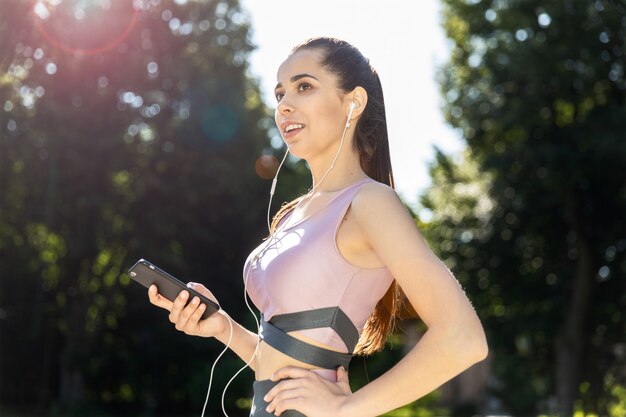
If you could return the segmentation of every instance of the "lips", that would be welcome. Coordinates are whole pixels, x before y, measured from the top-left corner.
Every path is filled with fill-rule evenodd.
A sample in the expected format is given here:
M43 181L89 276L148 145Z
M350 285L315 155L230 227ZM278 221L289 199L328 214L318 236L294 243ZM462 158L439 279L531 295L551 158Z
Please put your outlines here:
M289 120L288 120L281 123L281 130L283 133L283 137L287 138L290 137L294 136L302 130L305 126L304 124L295 121ZM291 131L286 131L287 128L293 125L298 125L303 126L290 130Z

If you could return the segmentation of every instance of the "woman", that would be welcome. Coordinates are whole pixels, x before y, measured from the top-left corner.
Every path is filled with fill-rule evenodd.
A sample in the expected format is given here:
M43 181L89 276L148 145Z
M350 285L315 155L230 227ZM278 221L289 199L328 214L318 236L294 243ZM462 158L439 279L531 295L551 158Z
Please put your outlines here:
M382 89L377 73L358 50L344 41L318 37L295 47L277 71L275 120L290 153L308 161L314 186L309 193L281 207L270 227L271 236L250 254L243 269L246 290L262 314L262 324L257 335L234 322L223 310L204 320L199 320L204 308L195 297L185 308L188 293L184 290L173 303L159 296L154 285L149 291L150 302L170 311L169 319L186 334L217 338L228 346L255 370L254 395L251 416L377 416L420 398L486 356L488 349L482 325L456 279L426 244L414 222L394 191ZM391 369L353 394L350 390L346 368L352 354L370 354L383 348L399 309L400 287L428 329L414 348ZM205 287L193 283L195 289L215 299Z

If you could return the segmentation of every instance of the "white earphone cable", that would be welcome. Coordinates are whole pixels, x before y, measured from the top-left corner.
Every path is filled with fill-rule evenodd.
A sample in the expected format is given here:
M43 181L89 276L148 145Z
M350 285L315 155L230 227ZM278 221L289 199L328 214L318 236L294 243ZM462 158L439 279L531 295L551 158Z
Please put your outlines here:
M213 363L210 373L210 378L206 396L201 416L204 417L205 412L209 397L214 371L216 365L219 360L228 349L232 340L233 334L233 329L232 322L229 316L226 313L226 317L228 318L230 330L230 334L228 342L224 348Z
M306 197L313 194L314 190L319 187L330 171L334 166L337 160L341 150L344 142L344 138L348 128L350 127L350 121L353 111L356 106L355 102L352 100L351 106L344 130L343 131L340 143L340 145L332 163L325 173L322 178L305 196Z

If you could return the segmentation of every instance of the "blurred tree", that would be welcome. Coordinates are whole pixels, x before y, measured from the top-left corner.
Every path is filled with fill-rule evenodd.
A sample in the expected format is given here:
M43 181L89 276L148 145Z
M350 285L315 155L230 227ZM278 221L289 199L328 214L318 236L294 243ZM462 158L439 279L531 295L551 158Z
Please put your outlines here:
M39 2L4 0L0 4L0 254L0 410L4 407L29 407L49 416L51 409L93 414L103 410L124 414L198 411L204 401L209 364L222 347L218 342L184 336L172 328L165 313L148 304L146 290L130 281L125 271L137 259L143 256L183 279L202 282L212 290L226 310L244 324L253 324L242 299L241 267L246 256L264 235L268 180L276 168L275 149L270 146L273 118L261 101L257 81L248 73L247 56L254 47L249 40L249 21L236 0L209 1ZM289 166L280 173L287 185L279 187L274 204L289 199L302 185L303 175ZM250 394L251 379L241 375L227 395L228 405ZM215 387L221 387L242 363L232 355L217 376Z
M624 74L626 27L626 4L607 0L557 2L488 0L444 0L445 29L453 45L452 56L441 77L447 120L462 133L469 146L467 158L478 166L472 177L458 174L464 170L441 155L433 171L444 179L423 201L434 213L433 237L451 269L458 266L457 276L474 298L480 316L485 317L495 358L493 390L517 416L550 411L569 417L576 410L607 415L613 386L625 384L624 336L626 329L626 146L626 82Z

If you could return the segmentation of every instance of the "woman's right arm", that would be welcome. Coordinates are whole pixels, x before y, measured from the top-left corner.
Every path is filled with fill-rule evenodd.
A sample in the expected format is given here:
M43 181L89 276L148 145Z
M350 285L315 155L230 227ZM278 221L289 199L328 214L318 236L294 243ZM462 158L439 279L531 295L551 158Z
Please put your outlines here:
M186 334L205 337L214 337L225 345L229 342L230 334L230 328L229 319L232 324L232 338L229 348L235 352L246 364L255 352L258 339L258 335L246 329L234 320L222 309L203 320L200 319L205 309L205 305L199 302L198 297L194 297L191 302L187 304L188 292L183 290L173 302L169 301L158 293L156 286L152 285L148 291L150 302L155 305L169 311L169 321L174 323L177 330L182 331ZM200 284L189 283L192 288L219 304L217 300L210 291ZM256 364L254 360L249 365L252 370L256 370Z

